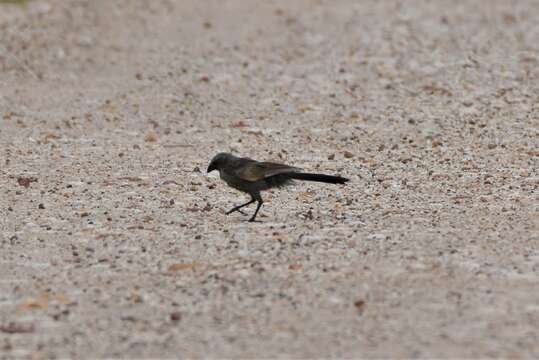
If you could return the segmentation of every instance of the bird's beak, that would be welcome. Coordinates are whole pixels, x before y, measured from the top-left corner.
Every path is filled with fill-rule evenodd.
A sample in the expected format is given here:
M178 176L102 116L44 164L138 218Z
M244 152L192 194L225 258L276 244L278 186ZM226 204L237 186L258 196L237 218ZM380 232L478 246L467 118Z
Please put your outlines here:
M209 173L214 170L216 170L215 164L212 162L211 162L208 167L207 169L207 173Z

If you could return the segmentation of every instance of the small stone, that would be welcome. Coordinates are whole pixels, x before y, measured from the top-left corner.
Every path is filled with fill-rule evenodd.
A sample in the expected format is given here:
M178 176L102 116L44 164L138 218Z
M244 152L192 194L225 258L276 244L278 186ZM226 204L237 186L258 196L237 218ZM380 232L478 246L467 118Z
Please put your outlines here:
M174 312L170 314L170 320L176 322L180 321L182 317L180 312Z
M4 324L0 325L0 332L8 334L16 334L33 333L35 329L34 330L34 325L30 324L27 324L10 322L10 323L4 325Z
M21 177L22 178L18 178L18 183L19 185L24 187L27 188L30 186L30 182L29 178L25 178Z
M144 140L144 141L149 142L156 142L157 140L157 135L154 131L150 131L145 135Z
M171 272L175 272L185 270L191 270L200 264L193 262L191 263L179 263L173 264L168 267L168 271Z
M23 187L28 188L32 182L37 182L37 179L32 177L19 177L17 180L18 184Z
M432 146L434 147L438 147L443 145L443 142L441 140L437 139L433 139L432 142Z
M401 156L399 159L399 161L406 164L407 163L412 161L412 158L407 156Z
M343 155L344 155L345 158L353 158L354 156L354 154L352 152L348 151L344 151Z
M355 300L354 305L358 311L360 315L363 314L363 313L365 309L365 300L361 299L360 299L356 301Z

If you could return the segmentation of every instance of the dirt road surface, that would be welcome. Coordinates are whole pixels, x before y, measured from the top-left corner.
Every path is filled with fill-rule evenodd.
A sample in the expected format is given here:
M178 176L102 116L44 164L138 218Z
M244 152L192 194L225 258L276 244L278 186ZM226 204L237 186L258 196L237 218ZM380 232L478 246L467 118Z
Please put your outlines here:
M468 357L539 358L539 242L538 235L539 3L532 1L289 1L104 1L38 0L0 6L0 358L187 358ZM251 224L240 213L227 216L223 212L246 199L204 170L217 151L289 163L305 169L344 175L352 180L346 187L304 183L266 194L259 223Z

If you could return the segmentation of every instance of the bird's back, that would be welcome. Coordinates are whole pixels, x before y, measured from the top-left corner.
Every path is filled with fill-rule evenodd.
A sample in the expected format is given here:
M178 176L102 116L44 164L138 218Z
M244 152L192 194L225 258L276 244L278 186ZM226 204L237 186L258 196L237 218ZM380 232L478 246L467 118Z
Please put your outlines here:
M237 158L230 161L225 171L221 172L221 178L230 186L242 191L251 193L269 189L275 187L280 187L289 184L291 180L288 174L297 172L300 169L286 165L269 162L260 162L247 158Z

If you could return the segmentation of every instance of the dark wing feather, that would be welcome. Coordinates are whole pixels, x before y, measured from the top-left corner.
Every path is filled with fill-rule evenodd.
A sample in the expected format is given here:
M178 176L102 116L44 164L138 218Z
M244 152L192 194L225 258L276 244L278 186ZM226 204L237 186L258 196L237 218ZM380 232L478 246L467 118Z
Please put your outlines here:
M268 162L262 162L258 164L263 167L265 172L265 176L263 177L270 177L276 175L295 172L299 172L300 170L299 168L290 166L283 164Z
M232 172L238 177L243 180L252 181L252 182L262 180L269 177L282 174L296 172L300 170L300 169L282 164L267 162L260 162L247 158L240 158L232 166Z

